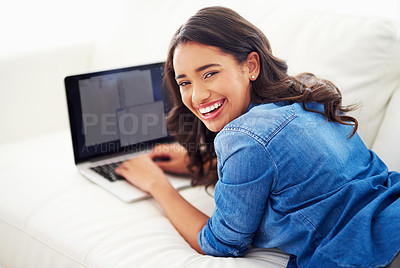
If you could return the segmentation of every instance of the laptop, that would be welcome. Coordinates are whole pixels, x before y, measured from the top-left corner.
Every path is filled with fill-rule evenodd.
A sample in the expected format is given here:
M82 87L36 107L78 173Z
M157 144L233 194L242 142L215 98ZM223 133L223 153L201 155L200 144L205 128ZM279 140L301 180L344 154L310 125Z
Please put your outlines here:
M125 202L131 202L149 198L148 194L141 191L121 177L114 173L114 169L122 162L144 152L149 152L156 144L169 142L173 141L166 128L165 116L172 107L172 102L166 93L162 83L164 72L164 62L158 62L150 64L67 76L64 80L65 85L73 150L75 164L82 175ZM180 189L190 186L190 181L186 178L166 174L175 188Z

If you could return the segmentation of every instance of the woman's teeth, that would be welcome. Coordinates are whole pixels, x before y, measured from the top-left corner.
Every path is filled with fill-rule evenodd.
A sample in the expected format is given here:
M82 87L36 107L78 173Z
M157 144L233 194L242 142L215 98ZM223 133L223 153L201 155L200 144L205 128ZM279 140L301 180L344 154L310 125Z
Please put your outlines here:
M220 107L223 103L223 101L219 102L218 102L213 105L209 106L205 108L200 108L199 111L203 114L205 114L211 112Z

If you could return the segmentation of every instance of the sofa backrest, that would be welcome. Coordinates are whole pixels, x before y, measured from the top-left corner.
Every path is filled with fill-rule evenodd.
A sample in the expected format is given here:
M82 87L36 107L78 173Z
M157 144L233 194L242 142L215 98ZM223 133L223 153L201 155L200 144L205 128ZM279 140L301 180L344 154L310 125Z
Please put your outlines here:
M259 24L271 42L273 51L280 57L288 61L290 74L296 74L302 72L311 72L322 78L326 78L336 84L342 92L344 104L358 103L360 108L352 113L360 122L359 133L368 147L372 147L382 120L385 114L386 106L395 90L399 87L400 79L400 41L396 24L392 21L376 18L357 16L352 16L322 12L300 10L281 5L269 9L262 15L256 18Z

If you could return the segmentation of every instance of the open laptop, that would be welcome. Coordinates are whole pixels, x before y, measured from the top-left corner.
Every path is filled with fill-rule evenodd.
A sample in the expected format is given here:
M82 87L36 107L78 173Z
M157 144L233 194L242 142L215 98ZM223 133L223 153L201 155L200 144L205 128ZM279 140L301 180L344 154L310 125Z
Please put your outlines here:
M150 151L152 147L158 143L172 142L172 140L167 131L165 119L165 115L172 106L162 86L164 62L97 72L67 76L64 80L65 84L74 157L75 162L81 174L93 182L99 185L125 202L131 202L147 198L150 196L136 188L121 177L114 173L114 169L123 161L136 156L143 151ZM189 186L190 182L187 178L183 178L167 175L175 188L179 189Z

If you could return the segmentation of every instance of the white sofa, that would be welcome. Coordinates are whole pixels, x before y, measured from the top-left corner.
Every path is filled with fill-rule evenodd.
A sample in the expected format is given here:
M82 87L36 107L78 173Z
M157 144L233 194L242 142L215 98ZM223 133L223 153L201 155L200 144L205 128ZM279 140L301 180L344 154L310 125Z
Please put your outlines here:
M80 176L74 166L62 78L69 74L132 65L164 59L170 38L179 25L203 5L220 4L232 7L262 29L269 39L276 55L287 60L292 74L307 71L331 80L342 90L346 104L358 102L361 108L352 114L360 120L359 133L368 147L376 151L392 170L400 170L400 50L399 28L395 21L372 16L340 14L328 11L320 12L269 1L253 1L245 5L239 1L217 1L198 3L187 1L147 1L143 3L121 0L118 18L102 36L95 36L89 40L0 57L0 268L96 267L285 267L289 256L275 249L252 249L244 258L219 258L197 254L179 235L153 199L127 204L122 202ZM181 191L186 199L208 215L213 212L213 200L201 186Z

